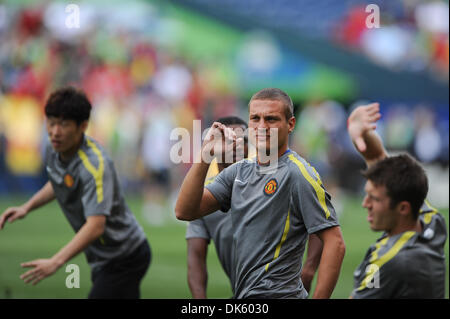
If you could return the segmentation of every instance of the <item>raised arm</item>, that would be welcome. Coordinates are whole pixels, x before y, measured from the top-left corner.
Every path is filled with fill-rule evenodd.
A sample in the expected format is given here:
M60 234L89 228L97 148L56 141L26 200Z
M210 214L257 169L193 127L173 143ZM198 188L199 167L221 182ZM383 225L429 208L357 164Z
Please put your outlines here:
M193 220L201 217L218 210L220 206L217 200L208 190L203 187L209 166L212 160L217 155L214 153L222 154L222 145L225 139L225 147L232 147L236 143L235 139L235 135L232 129L225 127L222 123L215 122L210 129L202 146L202 152L198 155L202 158L194 162L182 184L177 200L175 209L176 217L181 220Z
M42 206L55 199L54 191L50 181L48 181L32 198L20 207L11 207L6 210L0 217L0 230L3 229L5 223L8 221L11 223L16 220L24 218L28 213Z
M348 119L348 132L356 149L363 157L367 165L370 166L380 160L388 156L381 139L375 131L376 127L376 123L381 117L379 110L379 103L373 103L366 105L357 107L350 115Z

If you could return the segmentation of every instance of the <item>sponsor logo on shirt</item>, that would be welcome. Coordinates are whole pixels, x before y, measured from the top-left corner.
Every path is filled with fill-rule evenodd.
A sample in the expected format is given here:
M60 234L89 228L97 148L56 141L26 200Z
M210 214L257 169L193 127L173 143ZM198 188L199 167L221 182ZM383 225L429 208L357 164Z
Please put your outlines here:
M278 187L278 183L276 179L275 178L271 178L266 184L264 188L264 194L270 196L274 194L277 191Z

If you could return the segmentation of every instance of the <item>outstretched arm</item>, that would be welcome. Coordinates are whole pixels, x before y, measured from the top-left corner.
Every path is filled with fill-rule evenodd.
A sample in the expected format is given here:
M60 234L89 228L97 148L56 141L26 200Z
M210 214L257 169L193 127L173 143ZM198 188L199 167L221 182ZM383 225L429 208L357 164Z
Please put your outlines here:
M19 207L11 207L6 210L0 217L0 230L3 229L5 223L8 221L11 223L16 220L24 218L28 213L46 204L54 199L55 197L54 191L50 181L49 181L27 202Z
M194 299L206 299L207 277L208 279L206 260L208 243L206 239L202 238L189 238L187 240L188 252L187 250L188 266L188 280L189 288Z
M375 131L376 127L376 123L381 117L379 110L379 103L373 103L366 105L357 107L350 115L348 119L348 132L356 149L363 157L366 163L369 167L378 161L383 159L388 156L381 139Z
M22 263L21 267L32 267L32 269L20 276L27 283L32 282L33 286L40 281L56 272L59 268L86 248L91 243L103 234L106 220L106 216L102 215L97 215L95 216L89 216L86 222L75 235L72 240L50 259L40 259L28 262Z

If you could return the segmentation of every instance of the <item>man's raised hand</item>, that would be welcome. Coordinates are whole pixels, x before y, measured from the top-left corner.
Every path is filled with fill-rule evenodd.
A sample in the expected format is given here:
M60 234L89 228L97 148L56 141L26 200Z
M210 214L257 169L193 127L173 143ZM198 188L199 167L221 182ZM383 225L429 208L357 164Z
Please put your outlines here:
M368 132L376 129L376 123L381 117L379 106L379 102L357 107L350 115L348 119L348 132L353 142L357 148L361 152L366 152L366 144L364 140L364 135Z

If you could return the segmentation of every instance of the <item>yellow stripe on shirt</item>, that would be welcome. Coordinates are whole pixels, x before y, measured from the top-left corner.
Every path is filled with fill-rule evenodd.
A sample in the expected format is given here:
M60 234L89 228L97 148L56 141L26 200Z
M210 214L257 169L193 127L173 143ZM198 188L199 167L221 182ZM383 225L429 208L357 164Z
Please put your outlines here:
M425 199L425 203L431 211L428 211L424 212L421 208L420 213L421 215L422 213L424 217L423 218L425 224L429 224L431 222L433 215L437 214L438 210L431 205L427 199Z
M280 242L277 246L275 252L272 262L276 259L278 258L281 248L282 245L285 241L289 230L290 224L290 211L288 211L287 217L283 233L282 238ZM267 263L265 270L267 273L270 263Z
M80 149L78 152L78 154L87 170L91 173L94 178L96 186L97 202L99 203L103 201L103 184L104 164L104 160L102 155L100 151L97 147L93 142L86 138L87 143L88 145L98 157L99 166L97 170L89 160L88 157L84 151Z
M324 211L327 219L330 217L330 212L326 204L325 195L325 190L320 186L322 183L320 179L317 174L318 181L314 180L308 172L306 168L303 163L296 158L293 154L291 154L287 157L298 166L302 174L307 181L311 184L315 191L319 200L320 204Z
M408 241L416 232L412 231L405 231L402 235L397 241L382 257L378 258L378 253L381 247L387 243L389 237L385 238L377 244L376 243L376 248L372 254L370 261L370 265L367 267L368 271L358 290L359 291L367 287L369 283L373 280L376 272L386 263L396 256L398 253Z

